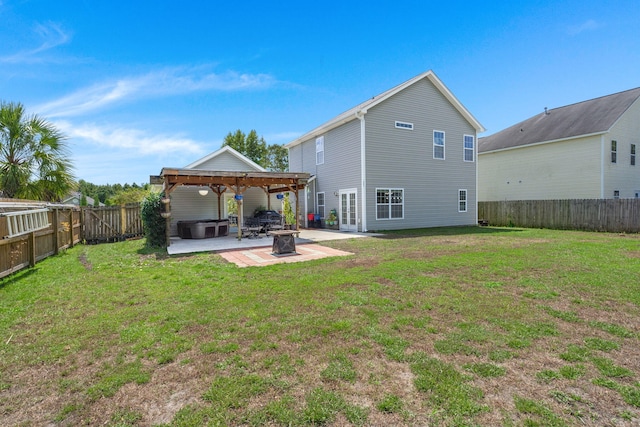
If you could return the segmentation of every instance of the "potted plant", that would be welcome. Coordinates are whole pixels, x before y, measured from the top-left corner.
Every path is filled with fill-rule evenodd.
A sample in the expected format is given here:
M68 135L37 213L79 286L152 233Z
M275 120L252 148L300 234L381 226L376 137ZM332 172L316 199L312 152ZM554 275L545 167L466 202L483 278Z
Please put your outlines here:
M337 225L337 218L334 212L332 210L331 212L327 219L327 223L330 227L331 226Z
M289 197L289 193L286 193L282 203L284 219L285 219L285 228L291 229L295 223L295 214L293 211Z

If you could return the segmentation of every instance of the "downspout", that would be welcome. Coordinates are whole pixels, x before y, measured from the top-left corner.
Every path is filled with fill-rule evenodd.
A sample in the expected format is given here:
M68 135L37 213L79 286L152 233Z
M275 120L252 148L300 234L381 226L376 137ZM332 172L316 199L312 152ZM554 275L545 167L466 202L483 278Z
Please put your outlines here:
M479 173L478 144L478 135L476 130L474 145L475 175L475 220L474 224L478 225L478 207L479 203L478 198L479 200L478 194L479 189L478 180Z
M605 192L604 185L605 163L606 152L605 151L605 141L604 134L602 134L601 137L601 157L600 184L600 198L603 199L605 198L604 193Z
M361 232L368 232L367 222L366 183L366 149L365 144L366 140L365 133L365 118L366 110L360 110L355 113L356 118L360 119L360 138L361 152L360 156L361 162L361 208L360 212L361 224Z

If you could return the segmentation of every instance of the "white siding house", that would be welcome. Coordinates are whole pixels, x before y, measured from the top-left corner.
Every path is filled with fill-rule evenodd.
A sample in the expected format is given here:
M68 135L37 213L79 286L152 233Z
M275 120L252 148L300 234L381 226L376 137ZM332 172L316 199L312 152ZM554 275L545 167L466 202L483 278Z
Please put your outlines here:
M307 213L316 213L326 218L333 209L337 210L340 230L368 231L477 224L476 148L477 134L484 131L483 127L446 87L432 71L427 71L351 109L287 144L290 169L312 174L303 204Z
M640 88L622 92L546 111L479 141L479 201L631 198L640 197L640 166L636 158L640 143Z

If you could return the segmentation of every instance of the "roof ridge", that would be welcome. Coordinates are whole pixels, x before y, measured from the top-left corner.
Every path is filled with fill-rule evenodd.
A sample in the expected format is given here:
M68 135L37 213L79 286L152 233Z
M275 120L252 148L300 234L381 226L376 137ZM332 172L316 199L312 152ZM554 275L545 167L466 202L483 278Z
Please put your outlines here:
M548 109L549 112L560 109L574 106L607 98L615 96L634 91L639 91L638 95L640 98L640 86L635 88L629 89L622 91L616 92L611 94L605 95L600 96L586 100L580 101L565 105Z

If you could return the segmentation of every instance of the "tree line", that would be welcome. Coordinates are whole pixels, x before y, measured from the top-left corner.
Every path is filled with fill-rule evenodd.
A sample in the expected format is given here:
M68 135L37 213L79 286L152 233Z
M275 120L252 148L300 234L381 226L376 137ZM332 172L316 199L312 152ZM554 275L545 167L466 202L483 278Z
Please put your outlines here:
M230 132L224 137L223 146L228 146L234 149L264 168L269 171L280 172L284 172L288 171L288 151L284 146L276 144L267 145L263 137L258 137L257 131L251 130L247 135L239 129L234 132Z

